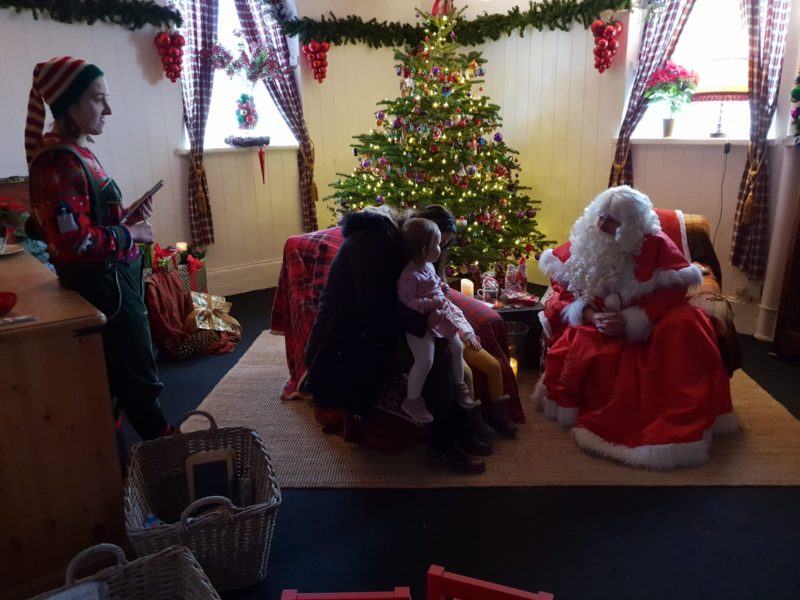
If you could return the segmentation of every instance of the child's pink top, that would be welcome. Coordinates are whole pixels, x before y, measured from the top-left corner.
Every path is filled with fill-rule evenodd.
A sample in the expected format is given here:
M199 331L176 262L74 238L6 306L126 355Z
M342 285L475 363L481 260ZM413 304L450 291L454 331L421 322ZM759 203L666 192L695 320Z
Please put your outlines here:
M410 261L399 277L396 288L400 301L410 308L424 314L428 314L428 327L436 337L451 337L459 331L452 314L453 305L447 299L442 287L442 281L435 272L432 264L428 263L422 266ZM443 307L435 310L431 309L434 298L441 298L445 301Z

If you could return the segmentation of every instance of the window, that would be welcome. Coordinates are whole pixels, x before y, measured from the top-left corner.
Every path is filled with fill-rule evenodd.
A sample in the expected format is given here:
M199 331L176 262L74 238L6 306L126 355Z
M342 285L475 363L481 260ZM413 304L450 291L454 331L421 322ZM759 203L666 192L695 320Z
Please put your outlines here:
M270 136L270 146L298 146L297 141L277 109L264 84L260 81L254 84L239 75L229 78L222 70L216 70L214 77L214 83L204 143L205 150L231 147L223 141L228 136ZM239 40L233 32L241 27L233 0L220 0L217 30L217 40L232 53L235 53ZM257 126L253 129L239 129L236 112L239 97L244 93L252 95L258 117Z
M676 116L674 138L687 139L709 139L711 133L717 131L721 116L721 129L726 135L726 139L749 139L750 106L746 99L721 101L717 100L702 101L702 93L746 92L748 79L748 38L746 22L738 0L696 0L671 59L675 63L699 74L698 97ZM634 138L653 138L662 137L662 119L669 116L668 108L659 104L651 104L636 130Z

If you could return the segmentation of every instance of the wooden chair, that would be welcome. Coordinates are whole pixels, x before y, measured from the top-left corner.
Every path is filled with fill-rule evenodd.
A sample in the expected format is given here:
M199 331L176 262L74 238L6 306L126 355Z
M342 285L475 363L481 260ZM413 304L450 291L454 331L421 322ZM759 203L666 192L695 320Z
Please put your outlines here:
M296 590L283 590L280 600L411 600L410 588L406 587L397 587L391 592L365 592L343 593L300 593Z
M472 578L447 572L442 566L433 565L428 569L427 580L427 600L446 600L450 599L465 600L553 600L555 596L546 592L533 593Z

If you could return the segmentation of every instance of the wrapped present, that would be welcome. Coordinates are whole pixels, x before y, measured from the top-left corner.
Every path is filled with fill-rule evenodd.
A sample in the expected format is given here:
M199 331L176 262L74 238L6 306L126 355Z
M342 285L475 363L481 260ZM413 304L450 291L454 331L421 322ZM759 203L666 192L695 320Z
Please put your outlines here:
M153 261L154 253L154 245L151 243L137 243L139 248L142 256L142 264L144 269L152 270Z
M153 246L153 250L152 267L153 271L158 271L162 270L168 272L177 269L181 261L181 254L176 248L162 248L157 242Z
M207 275L207 271L204 262L190 254L187 254L185 263L178 265L177 269L183 283L184 290L187 292L208 292Z
M207 293L191 292L194 308L186 318L184 324L186 331L190 333L199 329L204 329L231 333L241 336L241 326L237 320L229 315L231 305L223 296L215 296Z

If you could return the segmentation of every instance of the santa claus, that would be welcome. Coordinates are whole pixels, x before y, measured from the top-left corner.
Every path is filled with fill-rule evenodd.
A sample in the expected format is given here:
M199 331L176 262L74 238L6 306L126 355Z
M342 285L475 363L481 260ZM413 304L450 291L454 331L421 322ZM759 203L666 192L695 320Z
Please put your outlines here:
M685 301L687 289L702 282L701 270L690 264L672 240L663 233L650 200L642 193L627 186L612 188L598 195L572 227L569 243L543 253L538 265L550 277L552 288L540 317L549 347L543 376L533 397L538 407L565 427L571 427L579 447L629 464L655 469L698 465L707 462L712 433L736 431L738 425L732 410L728 375L723 365L712 326L705 314Z

